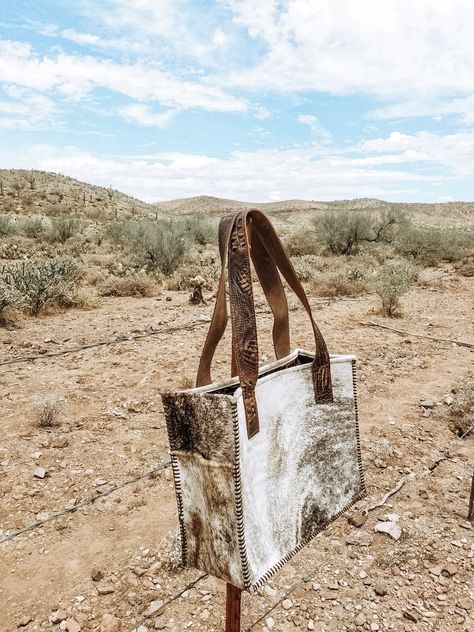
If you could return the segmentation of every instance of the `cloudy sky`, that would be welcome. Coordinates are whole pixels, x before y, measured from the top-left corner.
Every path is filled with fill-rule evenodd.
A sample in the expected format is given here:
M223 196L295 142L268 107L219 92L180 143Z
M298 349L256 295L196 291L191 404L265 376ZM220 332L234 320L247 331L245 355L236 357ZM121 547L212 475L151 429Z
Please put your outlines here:
M405 201L474 200L474 2L468 0L110 0L3 0L0 16L0 168L34 168L59 172L93 183L112 186L149 202L203 194L254 201L300 198L320 200L371 197Z

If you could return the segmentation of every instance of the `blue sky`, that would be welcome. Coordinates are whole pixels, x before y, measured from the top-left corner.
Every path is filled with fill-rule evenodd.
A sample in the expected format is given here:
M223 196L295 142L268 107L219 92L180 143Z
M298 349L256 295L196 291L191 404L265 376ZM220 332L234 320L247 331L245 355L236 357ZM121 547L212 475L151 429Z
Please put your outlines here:
M0 168L38 168L62 173L93 183L111 186L150 202L205 194L257 202L296 198L320 200L377 197L393 201L425 201L474 200L474 4L469 0L357 0L78 0L74 2L3 0L0 16Z

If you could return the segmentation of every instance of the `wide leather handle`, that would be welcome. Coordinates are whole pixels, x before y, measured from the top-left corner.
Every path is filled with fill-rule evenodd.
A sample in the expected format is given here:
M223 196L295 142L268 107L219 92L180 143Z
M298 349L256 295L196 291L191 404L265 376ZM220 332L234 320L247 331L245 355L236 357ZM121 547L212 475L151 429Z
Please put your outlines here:
M240 212L222 220L220 226L220 244L222 267L221 279L213 317L198 371L198 383L203 379L209 357L209 349L213 353L225 329L228 320L225 293L225 259L228 258L229 280L229 293L232 325L233 373L239 375L246 415L248 437L254 436L259 429L258 411L255 396L255 388L257 383L259 363L257 332L250 263L250 244L254 243L264 247L266 264L273 262L269 269L278 268L285 279L302 303L310 318L315 339L316 352L312 367L315 401L322 404L333 400L329 356L326 344L313 318L305 292L287 255L269 220L258 210ZM279 289L274 296L271 289L268 285L266 295L274 297L279 294ZM277 322L275 317L274 338L278 339ZM210 369L205 377L210 379ZM275 277L272 271L271 276L275 284ZM279 274L275 271L280 283Z
M273 332L273 341L275 353L277 359L287 356L290 352L289 318L287 300L281 279L273 260L267 251L265 244L257 233L252 233L250 243L251 258L266 298L274 317ZM242 212L237 212L221 219L219 226L219 246L221 262L221 272L212 319L202 351L197 374L196 383L197 387L212 383L211 370L212 361L217 347L225 331L228 321L228 317L225 284L227 265L227 256L230 237L236 218ZM232 354L231 376L237 375L234 348Z

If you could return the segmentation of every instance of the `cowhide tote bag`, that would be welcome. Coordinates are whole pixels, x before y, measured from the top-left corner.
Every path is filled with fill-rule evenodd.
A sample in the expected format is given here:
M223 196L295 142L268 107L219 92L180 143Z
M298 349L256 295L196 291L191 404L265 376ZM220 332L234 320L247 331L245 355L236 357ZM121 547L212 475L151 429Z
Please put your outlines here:
M346 355L329 355L326 344L313 318L305 292L270 222L259 210L240 212L221 220L219 234L222 271L213 316L200 361L196 389L162 394L169 438L181 533L183 561L242 589L254 591L319 532L365 494L360 454L356 394L355 357ZM277 361L260 368L251 273L251 259L273 314L273 339ZM296 294L309 318L315 338L315 351L290 350L287 301L279 272ZM222 383L211 382L210 362L227 325L226 267L228 271L229 296L232 333L232 378Z

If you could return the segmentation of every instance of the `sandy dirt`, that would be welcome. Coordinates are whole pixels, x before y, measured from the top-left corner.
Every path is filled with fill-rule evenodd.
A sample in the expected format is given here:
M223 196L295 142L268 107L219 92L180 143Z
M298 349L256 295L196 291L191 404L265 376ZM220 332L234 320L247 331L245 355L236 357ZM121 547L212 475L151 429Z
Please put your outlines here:
M42 354L41 359L0 366L2 413L0 463L0 630L140 631L159 629L223 630L224 583L193 570L175 570L172 536L178 525L160 391L191 386L212 308L212 299L206 306L190 306L186 292L165 292L156 298L108 298L95 309L27 319L15 331L0 330L0 363L17 356ZM431 272L431 280L403 298L403 317L392 321L377 315L375 296L326 300L310 297L318 321L332 353L356 353L358 360L360 423L368 496L312 542L255 595L243 595L243 630L316 630L332 632L347 630L472 630L474 626L474 530L466 520L474 460L473 435L461 439L449 429L450 403L461 383L473 379L474 349L363 326L368 320L427 335L474 342L474 295L472 279L459 277L448 267ZM51 395L62 400L57 427L40 429L35 423L35 405ZM293 344L311 348L310 330L304 313L291 298ZM271 320L258 294L262 361L271 360ZM404 487L383 506L370 512L360 529L347 520L376 502L411 472ZM50 358L46 353L96 341L138 336L146 332L154 335ZM398 515L402 534L398 542L373 528L389 513ZM215 377L228 375L229 336L217 355ZM121 620L111 627L101 623L106 613ZM421 400L432 400L434 408L420 407ZM46 469L45 478L37 478L38 468ZM96 500L72 509L96 495ZM30 531L15 533L36 524Z

